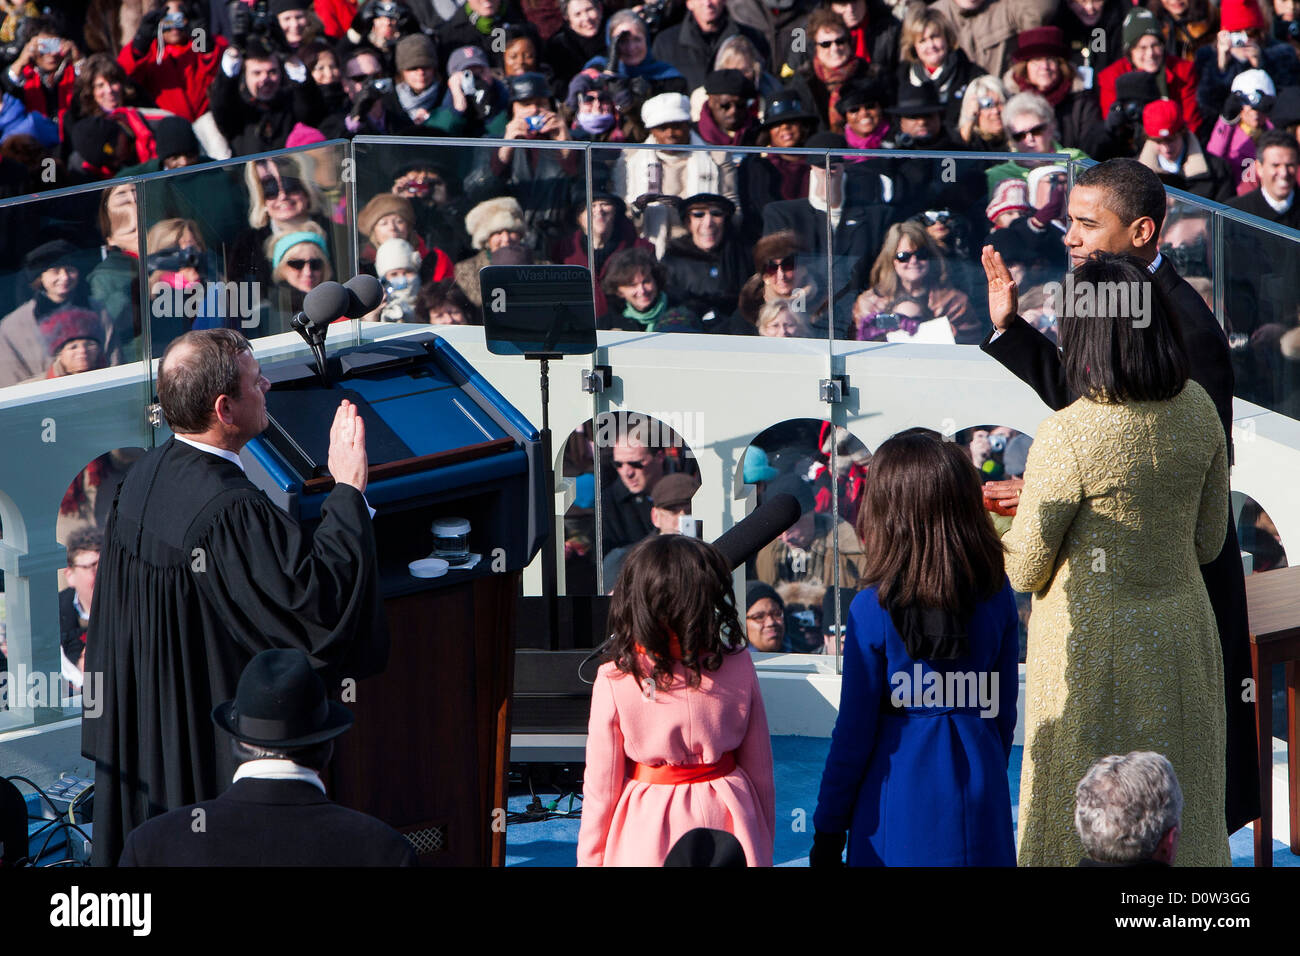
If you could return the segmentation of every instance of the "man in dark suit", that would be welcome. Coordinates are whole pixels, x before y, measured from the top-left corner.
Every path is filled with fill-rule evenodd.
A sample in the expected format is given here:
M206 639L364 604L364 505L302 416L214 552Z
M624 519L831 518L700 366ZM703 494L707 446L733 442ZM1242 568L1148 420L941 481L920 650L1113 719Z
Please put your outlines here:
M879 165L871 161L847 164L840 152L847 149L847 140L838 134L818 133L804 143L805 147L831 150L829 166L820 159L811 162L807 197L769 202L763 209L763 235L791 230L805 245L799 261L820 291L826 289L827 215L831 215L831 246L833 277L833 318L836 338L852 338L852 305L858 294L869 285L869 271L884 241L889 226L902 215L890 202L893 197L894 182L881 174ZM826 336L827 315L824 292L819 292L820 302L810 302L805 311L817 336Z
M1270 370L1269 356L1277 356L1276 336L1254 336L1262 327L1277 325L1283 330L1295 325L1298 303L1293 280L1300 261L1295 242L1236 223L1225 223L1224 243L1227 307L1234 320L1230 332L1252 337L1249 344L1242 342L1238 347L1239 377L1246 386L1241 395L1260 404L1274 406L1276 373ZM1257 144L1257 160L1251 171L1260 187L1230 200L1227 205L1265 220L1294 229L1300 229L1300 204L1296 200L1297 170L1300 166L1300 146L1292 136L1277 128L1264 133Z
M1280 130L1271 130L1261 135L1257 145L1257 160L1252 171L1259 184L1259 188L1231 199L1226 204L1239 210L1294 229L1300 229L1300 205L1296 201L1297 170L1300 166L1300 146L1294 138Z
M1164 189L1155 173L1134 159L1114 159L1087 169L1076 180L1068 201L1071 225L1064 242L1076 267L1095 252L1128 253L1149 264L1155 283L1168 300L1179 323L1189 357L1191 378L1203 387L1214 402L1227 438L1230 457L1234 379L1226 335L1202 298L1157 250L1166 207ZM1217 558L1200 569L1215 613L1222 647L1227 721L1227 825L1230 833L1259 816L1259 783L1253 704L1243 700L1247 680L1251 677L1244 578L1235 526L1229 514L1227 537ZM1062 409L1072 402L1057 347L1016 313L1015 286L1010 284L1010 302L989 304L994 329L980 347L1033 389L1050 409ZM985 484L986 493L1008 505L1017 502L1022 479ZM990 280L1011 278L1000 255L987 245L982 256Z
M417 857L409 841L377 819L338 805L327 799L320 775L332 755L332 740L350 728L353 718L346 708L326 697L325 686L302 651L277 649L264 651L253 658L240 676L235 699L219 704L210 715L215 726L232 737L231 744L240 764L231 786L217 799L179 808L153 819L130 832L119 866L416 866Z

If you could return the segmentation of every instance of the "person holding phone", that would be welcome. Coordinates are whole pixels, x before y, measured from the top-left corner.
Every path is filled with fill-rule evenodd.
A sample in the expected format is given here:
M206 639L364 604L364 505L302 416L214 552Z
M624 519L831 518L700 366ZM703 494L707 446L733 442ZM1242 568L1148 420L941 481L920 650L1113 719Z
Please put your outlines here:
M63 37L55 21L44 16L28 19L29 38L5 74L5 87L22 101L27 109L43 113L51 118L57 118L67 109L73 97L77 77L75 64L83 58L74 42Z
M1196 51L1193 65L1197 83L1197 100L1202 116L1213 117L1224 109L1235 79L1247 70L1264 70L1276 88L1300 85L1300 59L1292 46L1269 35L1267 22L1257 0L1223 0L1220 11L1220 27L1215 44L1205 46Z

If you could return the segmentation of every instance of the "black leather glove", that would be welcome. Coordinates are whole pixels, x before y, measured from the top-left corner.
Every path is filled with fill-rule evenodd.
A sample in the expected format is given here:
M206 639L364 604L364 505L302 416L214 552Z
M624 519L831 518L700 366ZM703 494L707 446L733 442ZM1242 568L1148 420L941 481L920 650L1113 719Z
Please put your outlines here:
M250 33L252 24L249 6L240 0L232 0L228 8L231 22L231 36L232 44L237 48L242 48Z
M1240 96L1235 92L1231 92L1225 100L1220 116L1228 123L1233 123L1237 122L1241 114L1243 102Z
M1131 122L1124 109L1124 104L1120 101L1116 101L1112 106L1105 120L1106 129L1113 134L1121 134L1131 129Z
M135 36L131 44L133 53L138 57L144 56L148 51L151 45L157 37L159 25L166 13L165 8L157 8L145 14L142 18Z
M828 833L816 832L814 836L814 844L809 853L809 867L843 868L845 864L842 857L846 842L846 833Z

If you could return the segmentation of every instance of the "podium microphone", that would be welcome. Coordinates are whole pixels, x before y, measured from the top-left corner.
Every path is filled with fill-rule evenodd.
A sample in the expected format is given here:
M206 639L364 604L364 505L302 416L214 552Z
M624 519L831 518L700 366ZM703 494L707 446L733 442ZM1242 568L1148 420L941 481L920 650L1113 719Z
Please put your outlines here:
M318 374L323 382L328 385L324 345L330 323L344 316L351 300L349 290L337 282L327 281L308 292L303 300L303 310L294 317L290 326L301 335L312 350Z
M756 510L714 541L713 545L721 552L733 570L741 565L799 520L801 513L799 502L793 495L782 493L767 499Z
M348 294L348 303L342 314L349 319L358 319L378 308L383 298L383 286L376 277L365 274L358 274L343 285Z

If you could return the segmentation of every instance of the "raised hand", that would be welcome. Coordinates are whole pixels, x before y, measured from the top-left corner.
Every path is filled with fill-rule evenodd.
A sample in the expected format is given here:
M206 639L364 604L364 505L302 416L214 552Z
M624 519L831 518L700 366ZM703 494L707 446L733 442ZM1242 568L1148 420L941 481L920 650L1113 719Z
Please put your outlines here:
M351 402L343 400L337 410L335 418L331 427L328 457L328 468L336 483L351 485L364 494L367 483L368 471L368 457L366 447L364 422Z
M988 284L988 297L990 317L995 328L1000 331L1008 329L1014 321L1018 312L1018 292L1016 284L1000 254L990 244L983 247L981 257Z

